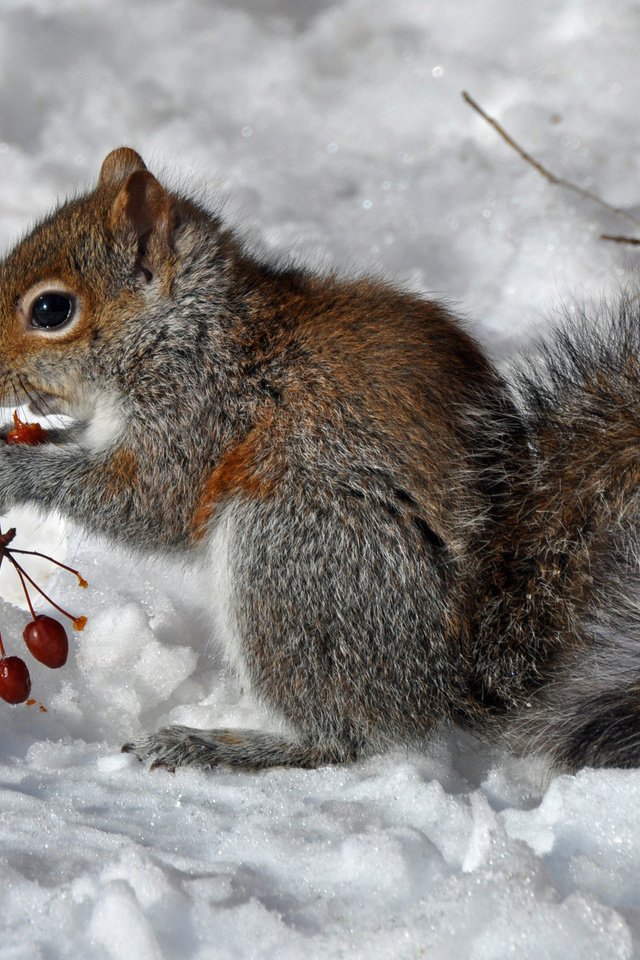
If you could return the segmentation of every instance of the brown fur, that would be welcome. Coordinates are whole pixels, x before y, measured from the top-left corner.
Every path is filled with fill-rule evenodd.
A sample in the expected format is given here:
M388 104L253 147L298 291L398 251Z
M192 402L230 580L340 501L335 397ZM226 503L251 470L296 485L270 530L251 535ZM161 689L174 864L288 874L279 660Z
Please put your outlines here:
M264 462L265 438L271 425L268 419L252 428L242 441L232 449L227 451L205 482L204 488L197 502L192 521L193 536L196 541L202 539L206 534L217 507L228 498L241 495L249 498L264 499L274 492L277 479L273 466Z
M139 468L137 455L131 450L120 446L110 459L107 474L105 481L109 491L113 497L122 496L137 486Z

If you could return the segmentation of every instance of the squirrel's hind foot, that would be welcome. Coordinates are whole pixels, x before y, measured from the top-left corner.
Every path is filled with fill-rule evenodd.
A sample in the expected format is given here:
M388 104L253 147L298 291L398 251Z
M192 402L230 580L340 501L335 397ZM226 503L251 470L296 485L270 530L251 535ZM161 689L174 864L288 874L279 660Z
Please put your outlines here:
M318 744L302 744L287 740L277 735L249 729L226 729L202 730L179 726L165 727L152 735L140 738L124 745L121 751L132 753L141 761L151 759L151 769L163 768L173 772L179 767L194 766L208 769L219 766L232 766L259 769L283 766L310 768L356 759L354 751L337 746L325 746Z

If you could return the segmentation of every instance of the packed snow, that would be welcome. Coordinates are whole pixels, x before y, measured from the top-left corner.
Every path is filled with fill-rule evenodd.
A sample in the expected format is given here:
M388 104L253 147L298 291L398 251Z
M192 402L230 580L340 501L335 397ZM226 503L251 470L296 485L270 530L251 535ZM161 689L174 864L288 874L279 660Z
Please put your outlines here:
M254 726L268 722L226 667L204 615L197 572L132 558L53 517L41 519L11 510L22 546L49 552L80 569L91 585L81 591L72 576L41 563L35 575L54 598L90 622L73 640L68 666L53 672L30 660L36 705L2 705L3 735L0 756L0 957L135 960L237 958L367 958L619 960L640 956L640 772L607 771L549 778L541 765L498 753L464 738L447 738L418 753L400 749L347 766L305 771L152 773L118 748L130 736L166 723ZM636 280L637 251L598 239L601 233L634 233L629 223L548 182L526 164L460 98L465 88L548 168L640 216L640 135L637 122L640 9L636 0L392 0L2 0L0 7L0 242L7 247L57 200L93 181L106 152L124 142L139 149L152 169L222 207L254 248L322 267L377 274L454 304L496 359L505 361L546 324L554 309L607 294ZM9 653L20 654L26 606L9 569L1 570L0 625Z

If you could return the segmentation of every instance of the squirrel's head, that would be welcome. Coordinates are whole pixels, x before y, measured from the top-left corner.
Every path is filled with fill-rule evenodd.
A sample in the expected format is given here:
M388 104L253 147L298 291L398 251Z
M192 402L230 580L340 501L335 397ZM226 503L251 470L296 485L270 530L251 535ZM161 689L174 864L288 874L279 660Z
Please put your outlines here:
M177 201L146 168L139 154L123 146L105 158L95 190L64 204L22 240L0 266L0 405L16 405L29 401L43 412L50 410L82 418L90 413L109 376L117 378L118 355L137 350L131 338L131 323L138 321L138 350L144 352L144 338L156 332L145 328L145 318L158 313L162 300L170 296L175 260L173 243L177 220Z

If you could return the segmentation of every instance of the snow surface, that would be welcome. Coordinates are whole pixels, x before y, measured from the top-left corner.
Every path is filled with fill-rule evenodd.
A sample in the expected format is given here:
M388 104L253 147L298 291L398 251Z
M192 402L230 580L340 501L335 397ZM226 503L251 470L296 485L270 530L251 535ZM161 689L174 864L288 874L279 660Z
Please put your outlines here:
M598 240L600 232L630 232L628 225L576 196L551 186L520 160L459 98L466 88L545 164L640 215L639 84L637 61L640 8L635 0L253 0L31 0L0 0L0 244L8 245L57 199L94 179L105 152L123 142L137 147L152 167L220 203L256 247L316 264L371 271L455 303L496 358L509 357L561 302L586 299L635 281L637 252ZM62 671L33 666L33 693L49 710L1 705L4 741L0 757L0 958L71 958L421 958L507 959L640 957L640 772L588 772L547 780L541 767L465 742L443 741L424 754L395 752L349 766L307 771L150 773L118 749L124 738L162 723L251 725L265 722L216 654L199 602L198 577L136 561L52 519L34 523L15 511L10 515L27 547L46 549L80 566L91 587L82 592L66 574L47 575L45 588L89 622ZM4 577L0 621L10 652L18 653L25 616L16 590Z

